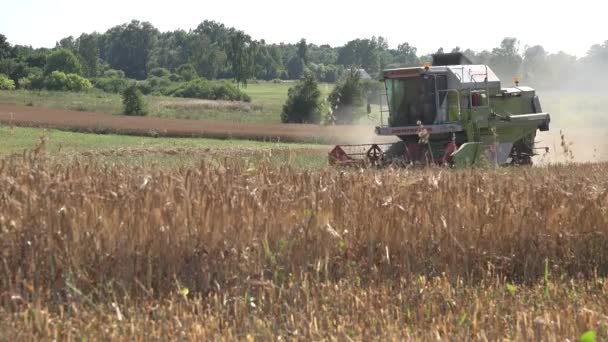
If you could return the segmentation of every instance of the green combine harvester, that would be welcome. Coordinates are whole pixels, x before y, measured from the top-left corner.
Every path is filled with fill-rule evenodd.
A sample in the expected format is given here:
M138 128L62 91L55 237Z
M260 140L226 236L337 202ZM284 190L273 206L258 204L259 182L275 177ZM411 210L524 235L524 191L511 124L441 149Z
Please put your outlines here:
M502 87L500 80L487 65L474 65L462 53L433 54L433 65L385 70L383 76L386 92L386 105L380 105L380 124L375 130L378 136L398 136L402 142L389 144L343 145L335 146L329 153L329 163L335 165L353 165L368 164L380 166L390 164L413 165L446 165L458 167L493 164L498 165L531 165L535 150L536 130L545 131L549 129L550 115L542 111L539 99L532 88L519 85L517 78L513 87ZM389 118L384 122L387 113Z

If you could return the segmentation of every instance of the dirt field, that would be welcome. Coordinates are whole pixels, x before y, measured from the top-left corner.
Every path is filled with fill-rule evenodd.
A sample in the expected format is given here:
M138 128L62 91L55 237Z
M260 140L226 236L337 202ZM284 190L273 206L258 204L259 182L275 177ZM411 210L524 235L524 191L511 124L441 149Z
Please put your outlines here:
M379 143L395 141L394 137L377 137L372 126L335 126L329 127L301 124L267 124L239 123L224 121L214 121L122 116L93 112L72 111L57 109L0 104L0 123L11 125L56 128L82 132L127 134L134 135L176 137L198 137L228 139L244 139L291 142L316 142L328 144L350 144ZM535 163L574 161L578 162L601 161L608 160L608 130L603 127L582 128L578 127L561 129L554 125L549 132L540 132L537 138L539 145L549 147L551 154L535 157ZM560 131L563 131L566 143L573 153L568 157L564 152Z
M229 138L297 142L348 143L367 143L388 141L375 137L373 127L367 126L331 127L324 127L316 125L292 124L247 124L219 121L190 120L143 117L120 116L101 113L73 111L2 104L0 108L0 123L19 126L29 126L55 128L86 132L130 134L134 135L184 137L200 137L225 139Z

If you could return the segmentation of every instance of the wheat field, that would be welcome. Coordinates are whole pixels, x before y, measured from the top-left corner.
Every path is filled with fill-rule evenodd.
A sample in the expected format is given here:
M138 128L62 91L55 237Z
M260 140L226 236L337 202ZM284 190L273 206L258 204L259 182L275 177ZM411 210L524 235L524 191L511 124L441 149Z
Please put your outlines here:
M307 340L575 340L579 338L608 339L608 183L607 164L576 164L529 168L468 170L428 169L343 170L298 168L262 160L252 165L235 156L205 158L192 165L165 167L116 164L75 159L65 163L50 157L41 148L0 159L0 340L250 340L302 339Z

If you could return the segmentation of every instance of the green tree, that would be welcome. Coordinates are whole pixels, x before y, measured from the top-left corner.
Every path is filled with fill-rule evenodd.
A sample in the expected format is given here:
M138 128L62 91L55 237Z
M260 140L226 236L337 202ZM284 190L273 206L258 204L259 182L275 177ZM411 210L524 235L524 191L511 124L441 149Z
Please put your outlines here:
M359 66L371 73L376 73L380 71L381 67L381 57L382 47L376 38L372 36L372 39L356 39L348 42L346 45L339 49L338 54L337 63L346 67ZM385 44L384 40L380 43Z
M232 72L238 86L241 84L246 86L248 80L252 75L252 57L250 50L251 38L247 35L240 31L239 31L231 35L230 40L230 45L228 51L228 57L232 68Z
M77 40L77 49L79 57L82 62L84 71L84 75L90 78L97 76L99 71L99 54L100 52L98 46L98 34L87 34L83 33Z
M396 58L394 62L399 64L402 66L407 67L420 65L420 61L417 55L417 49L406 42L398 45Z
M151 55L159 33L157 29L150 23L134 20L129 23L114 27L107 31L103 40L104 49L102 55L109 64L111 68L123 70L128 77L140 80L146 79Z
M287 66L287 70L289 74L290 79L297 79L301 78L305 71L305 66L304 62L298 55L294 56L288 61Z
M66 73L82 74L82 67L80 62L78 58L74 53L69 50L65 49L60 49L51 53L47 58L47 59L44 71L44 75L50 75L54 71L60 71Z
M297 84L288 90L288 97L281 113L281 119L283 123L319 123L321 119L321 93L318 87L315 77L310 73L305 73L302 79L296 83Z
M29 67L36 67L42 69L44 69L46 65L48 55L51 53L43 49L35 51L34 51L32 51L27 53L25 57L25 61Z
M69 37L64 38L57 42L55 48L60 49L66 49L76 53L77 50L77 45L76 41L73 36L69 36Z
M365 114L364 108L364 87L360 77L359 71L356 67L352 67L346 74L341 82L334 87L328 98L332 111L330 120L336 123L341 124L353 123Z
M124 110L124 114L129 115L143 116L146 115L145 106L142 92L138 88L135 84L132 84L123 91L122 95Z
M274 79L279 78L281 70L283 69L282 64L274 58L271 52L271 48L267 45L263 39L260 42L256 44L254 55L255 73L255 77L259 79L270 80Z
M218 75L222 70L226 64L229 64L227 54L220 43L214 41L204 33L197 33L189 35L187 43L188 57L187 62L192 64L195 67L197 74L206 78L211 79L217 78Z
M539 45L529 47L525 50L523 59L522 66L523 77L526 82L532 82L537 84L546 78L546 74L548 70L547 59L548 55L544 48Z
M175 30L177 31L160 33L150 56L149 69L157 67L162 67L171 70L175 70L180 65L187 63L191 54L189 43L188 41L192 35L185 31L181 30Z
M499 48L493 49L491 58L488 64L492 67L492 69L502 80L509 80L518 75L522 61L522 57L518 54L518 47L519 41L515 38L504 38Z
M7 40L6 36L0 34L0 60L2 59L6 59L14 57L13 49L10 44Z
M303 38L298 42L297 47L297 56L302 60L305 65L308 64L308 46L306 41L307 40Z
M604 65L608 65L608 39L602 44L594 44L588 51L586 59L596 64Z
M204 22L198 25L198 27L193 31L198 34L203 34L209 38L211 43L217 43L221 45L228 44L230 37L237 32L234 28L228 28L223 24L213 21L205 20Z
M17 58L11 58L9 59L0 59L0 74L4 74L14 81L17 86L19 86L19 79L27 76L28 72L28 68L26 63Z

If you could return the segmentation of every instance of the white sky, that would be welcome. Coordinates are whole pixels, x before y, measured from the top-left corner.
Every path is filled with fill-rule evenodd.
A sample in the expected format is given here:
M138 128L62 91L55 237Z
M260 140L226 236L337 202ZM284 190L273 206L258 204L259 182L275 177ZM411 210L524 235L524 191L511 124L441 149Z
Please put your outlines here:
M306 0L302 1L276 0L179 0L156 2L151 1L107 0L91 1L79 0L0 0L0 32L6 36L11 44L31 45L35 47L53 47L56 41L70 35L77 36L83 32L104 32L110 27L136 19L150 22L161 31L194 28L205 19L218 21L244 31L256 39L264 39L270 43L293 43L304 37L311 43L339 46L354 38L368 38L373 35L386 37L392 48L405 41L418 48L419 53L435 52L440 46L449 51L456 46L478 50L495 48L504 37L517 37L522 46L541 44L550 52L564 51L581 57L585 55L590 46L608 40L605 15L608 3L600 0L554 1L522 0L451 0L411 1L403 0L357 1Z

